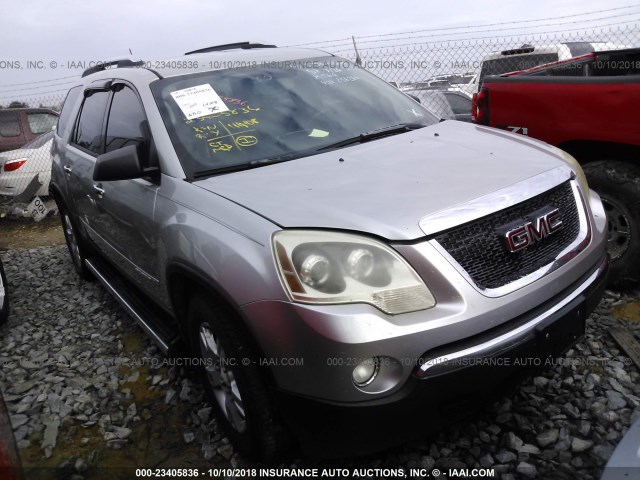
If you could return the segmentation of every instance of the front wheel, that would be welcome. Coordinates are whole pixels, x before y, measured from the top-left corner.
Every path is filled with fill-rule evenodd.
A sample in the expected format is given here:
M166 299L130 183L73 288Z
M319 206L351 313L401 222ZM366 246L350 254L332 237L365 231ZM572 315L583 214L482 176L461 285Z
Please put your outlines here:
M259 357L250 338L235 315L227 309L203 294L196 294L190 301L188 313L189 342L193 356L199 359L199 365L207 394L213 405L220 425L237 450L247 456L263 462L273 462L281 458L291 444L289 434L277 416L265 377L265 373L258 364Z
M588 180L589 186L599 193L607 215L608 229L608 235L607 249L611 257L611 264L609 276L609 286L622 289L630 287L640 281L640 166L617 160L591 162L583 167Z

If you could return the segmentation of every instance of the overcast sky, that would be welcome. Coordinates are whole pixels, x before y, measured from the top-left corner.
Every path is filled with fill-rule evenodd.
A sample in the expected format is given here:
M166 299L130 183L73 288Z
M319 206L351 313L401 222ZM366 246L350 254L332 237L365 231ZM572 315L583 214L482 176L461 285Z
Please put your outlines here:
M62 2L35 0L3 0L3 13L0 17L0 102L19 88L34 88L33 92L65 88L59 83L69 79L53 80L82 73L71 62L131 57L146 60L178 56L187 51L213 45L247 40L280 45L288 45L398 32L468 26L566 16L633 5L638 5L632 8L521 25L522 29L526 26L566 23L538 28L549 31L612 24L627 28L634 25L629 22L640 18L640 3L627 0L596 0L476 1L466 0L444 1L407 0L398 3L385 0L332 0L310 1L276 0L269 2L253 0L222 2L211 0L112 0L108 2L70 0ZM484 27L497 30L506 26Z

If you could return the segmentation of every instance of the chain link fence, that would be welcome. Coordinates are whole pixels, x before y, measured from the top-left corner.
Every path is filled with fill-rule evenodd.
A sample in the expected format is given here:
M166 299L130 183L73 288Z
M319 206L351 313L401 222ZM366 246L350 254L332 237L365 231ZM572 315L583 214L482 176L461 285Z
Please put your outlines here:
M4 105L0 99L0 218L7 216L27 216L39 220L49 213L55 213L55 205L49 194L49 186L51 174L51 146L53 134L65 95L64 91L58 94L42 96L37 95L14 96Z
M439 33L388 38L353 38L346 42L325 46L321 43L313 46L356 62L418 100L440 118L471 121L472 95L477 92L483 80L487 76L528 69L552 62L568 59L596 51L614 50L640 46L640 27L635 20L633 25L593 29L576 32L553 32L502 36L498 27L493 35L466 33L470 38L444 41L440 38L445 34ZM620 66L632 70L638 71L638 66Z
M371 40L355 37L348 42L324 46L320 43L312 46L354 61L359 57L363 67L388 81L397 83L401 87L411 86L440 88L452 85L461 77L477 76L476 85L484 75L497 74L520 70L597 51L623 48L640 47L640 24L626 27L604 28L567 33L559 32L549 32L542 34L480 36L450 41L436 40L422 40L415 36L401 37L391 40L375 38Z
M448 34L440 32L413 35L358 37L339 42L329 41L308 45L354 61L417 99L439 117L469 121L471 116L471 97L478 89L484 77L523 69L596 51L640 46L640 27L636 23L623 27L607 27L577 32L548 32L544 34L501 35L501 27L488 34L486 30L480 32L466 31L463 39L443 40ZM51 166L50 151L52 132L66 94L64 90L49 91L56 85L38 81L38 86L14 86L19 95L12 95L0 84L0 218L7 215L30 216L38 219L55 207L48 194Z

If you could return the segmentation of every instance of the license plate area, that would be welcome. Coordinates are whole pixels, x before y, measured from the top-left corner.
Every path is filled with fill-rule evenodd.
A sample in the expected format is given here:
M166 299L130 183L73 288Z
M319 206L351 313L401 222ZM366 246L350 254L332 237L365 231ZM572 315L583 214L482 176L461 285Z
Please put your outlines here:
M585 297L579 296L567 305L545 322L537 326L536 331L536 341L540 357L557 357L572 346L584 336L586 327L586 312Z

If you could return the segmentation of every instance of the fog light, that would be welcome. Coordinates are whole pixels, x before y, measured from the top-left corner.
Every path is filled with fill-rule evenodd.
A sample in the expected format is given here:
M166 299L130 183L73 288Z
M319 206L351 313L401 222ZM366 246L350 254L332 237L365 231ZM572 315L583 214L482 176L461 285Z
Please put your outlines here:
M353 371L352 376L355 384L360 387L365 386L371 383L376 377L378 373L379 367L379 362L377 357L366 359L357 365Z

